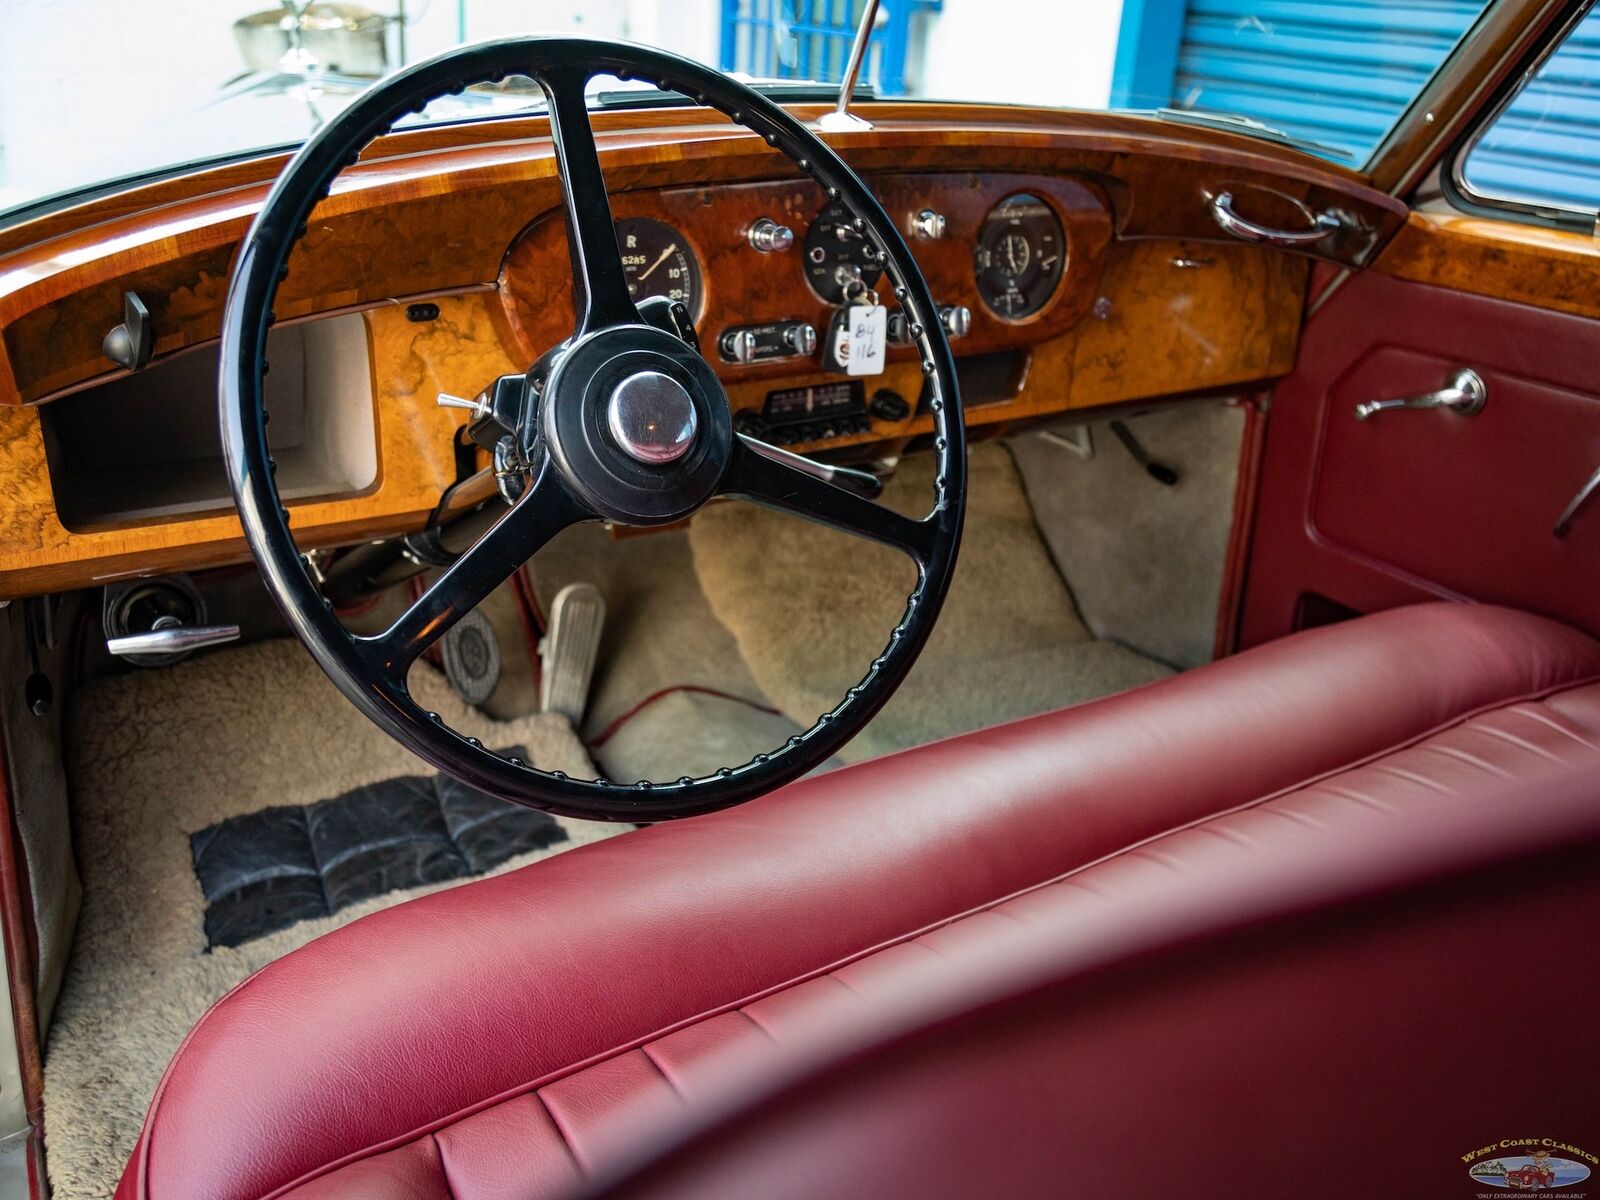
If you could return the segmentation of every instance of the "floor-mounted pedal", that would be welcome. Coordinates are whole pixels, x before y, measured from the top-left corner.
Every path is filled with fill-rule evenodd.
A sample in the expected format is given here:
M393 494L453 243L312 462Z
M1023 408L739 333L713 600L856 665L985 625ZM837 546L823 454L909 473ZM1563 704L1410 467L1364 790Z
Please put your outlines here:
M492 624L481 610L475 609L465 614L444 636L441 648L444 671L451 685L469 704L482 707L493 694L501 678L502 664L499 642Z
M585 710L604 625L605 601L597 587L586 583L574 583L562 588L555 597L551 607L547 634L540 644L541 667L540 706L543 711L562 713L575 727L580 724Z

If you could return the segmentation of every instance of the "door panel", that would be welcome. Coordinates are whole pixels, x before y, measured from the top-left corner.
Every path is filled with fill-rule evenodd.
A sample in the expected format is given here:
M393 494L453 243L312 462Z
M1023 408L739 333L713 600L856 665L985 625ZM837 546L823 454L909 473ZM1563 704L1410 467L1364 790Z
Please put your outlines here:
M1348 281L1307 323L1295 371L1275 390L1268 426L1241 625L1241 644L1253 645L1341 612L1364 612L1439 597L1498 603L1541 612L1600 634L1600 499L1578 514L1565 538L1554 535L1558 515L1600 464L1600 321L1402 281L1369 271ZM1445 410L1383 412L1362 423L1353 416L1356 402L1432 392L1457 368L1474 368L1488 384L1484 411L1468 418Z

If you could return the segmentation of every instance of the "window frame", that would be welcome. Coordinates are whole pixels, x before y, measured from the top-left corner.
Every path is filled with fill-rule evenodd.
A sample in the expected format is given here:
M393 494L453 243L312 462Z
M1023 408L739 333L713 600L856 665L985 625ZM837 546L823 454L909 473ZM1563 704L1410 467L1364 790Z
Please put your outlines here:
M1523 68L1507 76L1481 117L1452 146L1440 163L1439 182L1443 195L1453 208L1473 216L1513 221L1600 236L1600 204L1593 209L1578 209L1520 199L1485 195L1474 191L1464 176L1465 165L1478 144L1590 14L1600 0L1585 0L1539 48Z

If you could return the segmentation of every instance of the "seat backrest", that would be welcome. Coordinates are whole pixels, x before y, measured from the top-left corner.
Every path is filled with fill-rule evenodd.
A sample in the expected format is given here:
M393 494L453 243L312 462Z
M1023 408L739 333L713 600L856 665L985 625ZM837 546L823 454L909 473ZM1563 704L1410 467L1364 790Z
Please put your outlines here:
M594 1197L1011 1197L1466 1196L1487 1190L1467 1173L1479 1149L1539 1137L1582 1166L1600 1146L1593 1120L1600 1105L1600 733L1600 686L1476 716L1409 747L1250 808L1198 823L835 974L860 1000L790 1044L763 1074L704 1089L686 1120L593 1187Z

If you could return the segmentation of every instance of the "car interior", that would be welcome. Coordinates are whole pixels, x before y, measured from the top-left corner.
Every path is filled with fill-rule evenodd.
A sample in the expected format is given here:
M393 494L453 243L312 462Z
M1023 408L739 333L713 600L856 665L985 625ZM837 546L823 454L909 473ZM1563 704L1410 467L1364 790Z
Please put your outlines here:
M1600 258L1595 211L1476 184L1471 156L1563 53L1589 56L1568 100L1600 110L1600 26L1573 0L1496 0L1427 68L1365 160L1344 163L1242 118L852 95L879 6L868 2L839 94L778 89L651 45L567 34L475 41L383 76L297 143L117 181L0 216L0 920L12 1021L0 1053L0 1194L66 1200L655 1197L1468 1196L1489 1186L1580 1195L1600 1145L1600 545ZM440 122L430 104L524 93L538 105Z

